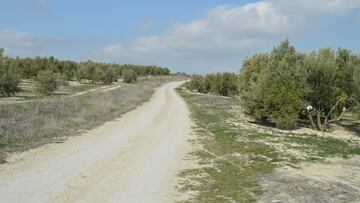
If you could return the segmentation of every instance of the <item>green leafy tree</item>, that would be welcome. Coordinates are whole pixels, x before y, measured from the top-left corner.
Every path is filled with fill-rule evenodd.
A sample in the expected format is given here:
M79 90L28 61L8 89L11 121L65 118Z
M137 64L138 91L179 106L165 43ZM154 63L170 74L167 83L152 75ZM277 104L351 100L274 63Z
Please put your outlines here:
M76 74L77 68L77 63L70 61L64 61L62 64L62 72L64 76L64 77L66 80L70 80L74 78Z
M304 105L302 98L307 91L306 79L304 73L300 67L301 55L297 53L294 47L290 45L288 40L284 40L279 47L274 48L268 59L264 57L260 61L258 57L249 58L245 67L246 68L251 70L242 70L242 73L249 73L249 75L240 75L241 82L239 83L243 84L241 96L249 113L253 115L256 119L263 120L268 120L276 124L277 127L284 128L294 128L298 119L299 112L303 109ZM267 63L263 63L263 61L267 61ZM252 74L256 74L253 76L249 76Z
M0 67L0 95L7 97L13 95L18 92L20 91L19 85L20 81L20 76L10 70L5 70Z
M231 73L226 72L221 75L219 80L221 81L221 87L218 93L223 96L234 96L238 95L238 75Z
M105 72L105 76L103 80L104 84L111 84L112 82L116 82L118 78L116 70L112 67L108 67L110 68L106 68Z
M137 81L137 77L138 77L136 72L134 70L130 69L126 70L124 70L122 74L123 80L126 83L133 83Z
M195 91L200 93L207 94L210 88L210 83L208 88L207 86L206 88L204 81L204 77L200 75L193 75L190 81L189 80L186 84L187 89L192 90L190 91Z
M38 73L37 80L37 90L43 95L48 95L55 91L57 88L57 83L55 75L50 71L42 71Z
M357 56L352 55L350 51L340 48L337 54L332 50L327 48L328 49L322 49L318 52L314 52L306 57L304 61L304 66L307 71L307 80L311 90L306 97L306 101L308 105L307 114L312 125L316 129L323 131L327 129L330 124L339 121L347 110L347 108L351 107L357 99L356 100L358 90L357 83L358 78L357 74L357 70L360 64Z
M336 52L328 48L307 54L301 54L297 52L294 47L290 45L288 40L285 40L269 54L255 55L245 60L240 75L240 88L242 101L247 111L257 119L266 120L273 122L279 127L284 128L290 128L295 126L299 118L306 114L313 128L319 130L324 131L328 128L330 124L339 121L347 110L359 103L359 79L360 59L358 55L352 54L350 50L340 49Z
M8 58L3 57L4 49L0 49L0 95L6 97L13 95L17 92L20 91L19 85L20 81L20 76L16 71L16 67L14 63Z
M193 75L190 81L187 82L185 86L190 90L199 92L200 93L206 94L210 93L223 96L229 96L233 97L238 95L238 75L233 73L218 73L216 74L209 74L204 76L198 75Z

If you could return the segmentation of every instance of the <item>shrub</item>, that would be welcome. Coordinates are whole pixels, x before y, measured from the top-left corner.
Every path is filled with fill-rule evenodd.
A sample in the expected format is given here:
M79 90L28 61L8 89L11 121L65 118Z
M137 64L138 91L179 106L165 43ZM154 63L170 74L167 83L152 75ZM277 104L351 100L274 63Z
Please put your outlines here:
M130 69L129 70L125 70L122 72L122 76L125 83L132 83L137 81L137 74L134 70Z
M50 94L57 89L57 83L55 75L50 71L42 71L38 73L37 78L37 90L43 95L48 95Z
M211 88L210 85L206 85L205 82L205 78L203 76L199 75L193 75L190 81L187 82L186 85L187 88L192 91L196 91L200 93L207 94Z
M116 82L118 78L117 74L115 69L111 67L110 67L106 69L105 72L105 76L102 81L105 83L103 84L111 84L112 82Z
M242 66L239 77L239 83L240 81L239 87L241 91L246 92L251 85L251 83L256 83L258 79L260 72L265 68L263 67L267 66L270 61L270 55L268 54L255 54L254 56L246 58L243 63Z
M198 75L193 75L190 81L185 84L187 85L185 85L189 90L194 91L205 94L210 93L223 96L234 96L238 95L238 77L236 74L232 73L218 73L216 74L209 74L204 76Z
M354 90L353 100L354 98L355 102L359 104L360 102L360 66L357 66L355 70L354 68L353 80Z
M78 63L73 61L65 60L59 60L53 57L18 58L4 57L3 56L4 49L0 49L0 58L4 59L8 63L15 67L16 71L12 71L22 78L32 78L37 76L39 72L44 71L50 71L56 74L61 78L68 80L72 80L75 79L80 81L84 79L93 82L108 84L110 84L115 81L122 76L122 72L125 70L133 70L137 76L150 76L169 75L170 71L169 69L156 66L149 66L129 64L113 64L88 61Z
M243 67L240 78L242 87L240 88L242 91L241 96L247 110L251 114L257 119L262 120L268 120L276 124L277 127L284 128L293 128L297 122L299 113L304 107L302 99L307 91L306 79L304 75L305 72L300 68L301 64L297 61L300 61L301 57L289 43L286 39L279 47L275 48L268 57L262 56L259 58L256 56L251 59L249 58Z
M76 75L77 67L77 63L70 61L64 61L62 64L63 68L62 66L62 71L65 79L68 80L69 80L73 79Z
M7 97L12 95L21 90L20 89L18 86L20 82L20 77L16 74L14 74L8 71L4 72L0 71L0 95Z
M307 71L307 81L311 90L306 97L306 102L311 108L311 110L306 111L313 128L323 131L332 123L340 120L349 107L356 105L357 101L356 96L359 89L356 84L358 79L357 70L360 66L359 57L344 49L339 49L337 53L330 49L322 49L317 52L315 52L309 55L305 58L304 66Z
M244 61L240 75L240 87L242 102L249 114L253 115L257 119L268 120L274 123L279 127L284 128L289 128L294 127L298 119L306 115L314 129L325 131L330 124L340 120L347 109L352 107L359 103L360 87L360 57L345 49L340 49L336 52L330 49L321 49L317 52L313 52L309 54L300 54L285 40L269 54L254 55Z
M90 75L90 79L91 79L93 83L102 84L100 83L105 83L104 80L105 82L106 75L105 71L106 71L104 67L100 66L95 66L95 67L91 76Z
M12 63L8 60L2 58L2 55L3 49L0 49L0 95L6 97L10 96L14 94L19 91L20 91L19 85L20 81L20 75L16 73L16 70L13 63Z
M219 95L224 96L234 96L238 95L238 77L237 75L233 73L229 73L225 72L226 73L219 73L214 77L213 77L210 76L208 81L210 82L212 77L215 79L214 84L211 88L211 91Z

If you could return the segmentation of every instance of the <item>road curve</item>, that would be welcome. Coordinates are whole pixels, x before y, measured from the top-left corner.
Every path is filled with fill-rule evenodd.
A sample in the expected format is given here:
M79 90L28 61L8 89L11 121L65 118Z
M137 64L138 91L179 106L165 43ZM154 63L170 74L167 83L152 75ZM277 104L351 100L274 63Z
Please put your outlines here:
M177 171L186 153L187 141L191 133L191 121L189 117L189 112L183 100L174 89L182 82L171 82L157 89L150 101L114 121L109 122L80 136L73 137L60 144L51 144L12 156L7 164L0 165L0 202L121 202L128 203L157 202L173 202L173 194Z

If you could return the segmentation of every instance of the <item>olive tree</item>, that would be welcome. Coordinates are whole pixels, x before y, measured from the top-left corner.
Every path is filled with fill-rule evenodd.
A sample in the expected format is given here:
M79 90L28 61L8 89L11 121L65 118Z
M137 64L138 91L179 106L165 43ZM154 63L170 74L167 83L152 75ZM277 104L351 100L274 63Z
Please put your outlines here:
M307 81L311 91L306 96L306 101L307 105L306 110L309 119L313 128L318 130L325 131L331 123L339 121L348 109L352 107L358 100L358 93L359 89L358 84L359 79L358 74L359 64L358 57L347 50L343 49L339 49L337 53L328 48L319 50L319 52L314 52L306 56L304 62L304 67L307 72Z
M19 85L20 81L20 75L17 73L15 65L12 61L7 58L3 57L3 49L0 49L0 95L6 97L10 96L14 94L19 91L20 91Z
M205 94L211 93L217 95L233 97L237 96L239 92L238 85L238 76L237 74L225 72L226 73L208 74L203 76L201 75L193 75L190 81L188 81L185 85L189 90L194 91Z
M11 71L6 71L0 70L0 95L7 97L12 95L19 91L20 91L19 85L20 81L20 76L15 73L11 73Z
M55 75L50 71L42 71L38 73L37 78L37 89L41 95L48 95L50 94L57 89L57 83Z
M279 47L274 48L268 57L264 55L247 59L247 63L243 67L240 78L242 100L249 113L259 120L268 120L276 124L277 127L284 128L293 128L296 124L299 118L299 114L304 106L302 98L308 90L303 69L301 69L301 62L302 55L297 53L294 47L290 45L288 40L284 40ZM244 75L245 72L249 75Z
M124 70L122 73L123 81L126 83L132 83L137 81L137 77L138 77L137 73L134 70L130 69L126 69L128 70Z
M256 119L268 120L283 128L290 128L294 126L299 118L303 118L304 115L308 118L313 128L317 130L324 131L332 124L340 120L345 113L359 103L360 93L360 57L345 49L340 49L336 52L328 48L313 52L309 54L303 54L296 52L294 47L289 44L288 40L285 40L269 54L255 55L245 60L240 73L240 88L242 101L249 114L253 115Z

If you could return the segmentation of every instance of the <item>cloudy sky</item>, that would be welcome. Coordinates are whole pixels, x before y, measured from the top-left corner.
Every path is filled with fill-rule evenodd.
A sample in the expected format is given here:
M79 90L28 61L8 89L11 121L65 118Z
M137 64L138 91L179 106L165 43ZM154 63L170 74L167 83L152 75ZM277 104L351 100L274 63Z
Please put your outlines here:
M106 61L107 62L164 65L174 71L183 71L191 73L205 73L219 71L238 71L244 58L256 52L262 52L269 51L287 36L299 51L309 51L323 47L343 47L351 49L360 54L360 0L264 0L260 1L248 0L181 0L177 1L161 0L15 0L1 0L0 13L0 47L5 48L5 54L11 56L31 57L36 56L54 56L61 59Z

